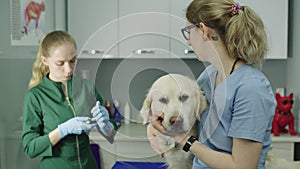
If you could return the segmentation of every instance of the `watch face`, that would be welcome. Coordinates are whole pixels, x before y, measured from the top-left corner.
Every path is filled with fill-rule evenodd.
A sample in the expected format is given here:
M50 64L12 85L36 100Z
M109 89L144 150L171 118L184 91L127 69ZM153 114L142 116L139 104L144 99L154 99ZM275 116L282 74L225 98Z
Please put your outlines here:
M191 143L192 143L197 140L197 138L193 136L192 136L187 140Z

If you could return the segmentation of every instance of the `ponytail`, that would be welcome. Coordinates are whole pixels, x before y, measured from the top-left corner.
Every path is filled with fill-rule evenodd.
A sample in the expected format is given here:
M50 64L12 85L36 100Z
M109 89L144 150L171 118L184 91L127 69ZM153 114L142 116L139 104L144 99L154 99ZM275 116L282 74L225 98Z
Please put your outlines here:
M33 88L35 86L40 83L45 75L49 73L49 68L47 66L42 63L41 58L42 54L41 47L38 52L37 57L32 67L32 76L29 83L29 89Z
M229 52L233 54L233 56L239 57L246 61L246 63L254 66L261 67L263 59L264 60L268 50L267 37L266 33L264 29L264 25L262 21L259 17L253 10L246 6L243 6L242 10L240 10L238 15L232 16L227 23L225 27L226 32L225 36L224 41Z

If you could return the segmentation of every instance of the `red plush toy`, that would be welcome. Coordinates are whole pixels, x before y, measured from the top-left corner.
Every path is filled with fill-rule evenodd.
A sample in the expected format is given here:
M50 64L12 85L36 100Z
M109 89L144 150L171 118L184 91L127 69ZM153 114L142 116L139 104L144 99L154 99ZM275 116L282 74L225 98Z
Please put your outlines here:
M272 124L272 131L274 134L274 136L279 136L280 134L280 132L285 133L289 132L288 131L286 128L287 125L289 128L290 135L295 136L293 135L297 135L297 134L294 129L294 117L292 113L291 114L291 110L293 106L293 93L292 93L288 96L283 96L283 97L278 93L276 93L277 108L276 109L274 118Z

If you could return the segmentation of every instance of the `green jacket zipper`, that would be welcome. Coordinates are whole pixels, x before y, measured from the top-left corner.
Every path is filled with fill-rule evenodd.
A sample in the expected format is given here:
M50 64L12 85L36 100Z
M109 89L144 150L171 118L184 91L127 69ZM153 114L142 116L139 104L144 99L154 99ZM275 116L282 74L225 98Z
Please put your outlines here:
M80 158L80 151L79 146L78 135L76 135L76 140L77 154L78 161L80 168L81 169L83 169L82 166ZM70 101L69 97L67 96L66 95L66 99L68 103L68 105L71 109L75 118L77 115L75 110Z

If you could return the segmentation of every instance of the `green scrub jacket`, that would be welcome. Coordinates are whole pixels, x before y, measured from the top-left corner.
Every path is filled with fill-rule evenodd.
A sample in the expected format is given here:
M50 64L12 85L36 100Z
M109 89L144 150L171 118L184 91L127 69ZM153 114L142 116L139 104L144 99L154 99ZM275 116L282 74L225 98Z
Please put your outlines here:
M39 168L44 169L96 169L97 165L90 148L90 143L88 135L84 133L80 135L76 135L72 134L68 135L54 146L51 145L48 135L49 133L58 127L58 125L74 117L74 114L67 101L62 88L62 84L59 82L53 82L46 75L40 84L27 91L25 95L23 111L22 141L25 153L31 158L42 157ZM98 99L103 106L103 101L92 82L84 79L73 78L67 82L68 92L69 98L76 111L76 116L91 116L90 111Z

